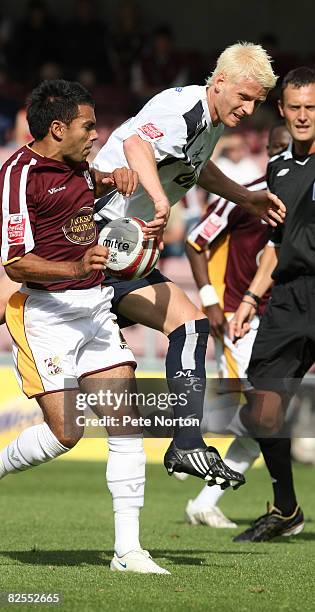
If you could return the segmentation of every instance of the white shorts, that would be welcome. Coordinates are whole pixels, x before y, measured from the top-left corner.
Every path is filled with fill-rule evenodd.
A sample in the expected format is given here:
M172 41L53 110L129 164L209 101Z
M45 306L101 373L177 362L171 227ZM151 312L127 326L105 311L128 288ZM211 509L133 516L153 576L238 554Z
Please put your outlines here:
M222 340L215 338L215 352L218 374L220 378L214 394L208 393L205 404L204 414L202 424L202 431L215 433L224 434L233 432L233 428L229 428L238 408L246 402L245 398L238 383L235 384L235 379L247 379L247 370L251 355L252 349L256 336L260 322L259 317L255 316L251 323L251 329L244 337L233 344L227 335L223 336ZM229 322L235 313L225 313L226 318Z
M22 289L11 296L6 309L6 322L13 340L13 354L18 381L24 393L29 397L33 397L60 390L78 388L80 378L93 373L99 372L125 364L137 366L132 352L124 340L116 322L116 316L110 312L113 288L97 286L86 290L69 290L56 292Z
M251 355L252 349L256 336L260 322L259 317L255 316L252 321L250 330L244 337L233 344L229 337L225 334L222 341L215 338L215 351L218 373L221 378L247 378L247 370ZM235 314L233 313L228 313L226 317L229 322Z

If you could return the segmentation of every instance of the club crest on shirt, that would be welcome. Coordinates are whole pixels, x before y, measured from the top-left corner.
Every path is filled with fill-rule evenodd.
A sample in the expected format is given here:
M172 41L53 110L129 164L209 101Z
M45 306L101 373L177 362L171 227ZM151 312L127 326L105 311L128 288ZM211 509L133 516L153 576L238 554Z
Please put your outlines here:
M63 369L61 365L61 361L59 356L54 356L46 359L44 359L44 361L48 375L56 375L61 374L63 373Z
M88 170L84 170L86 171L83 171L83 175L86 180L87 183L90 190L94 190L94 185L90 174Z
M93 216L93 209L90 207L83 207L77 211L70 217L62 228L66 238L71 242L78 245L84 245L92 243L96 240L96 225Z
M26 214L11 214L9 216L7 230L8 245L10 246L15 245L24 244L25 233L26 225Z

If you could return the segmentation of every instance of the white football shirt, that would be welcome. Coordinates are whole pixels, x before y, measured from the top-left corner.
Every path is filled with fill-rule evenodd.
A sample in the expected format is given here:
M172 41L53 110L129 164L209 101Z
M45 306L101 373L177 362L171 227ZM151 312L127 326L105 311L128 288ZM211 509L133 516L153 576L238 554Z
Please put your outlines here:
M132 135L136 134L152 145L161 182L171 205L175 204L197 182L200 172L209 159L224 128L221 122L217 127L213 126L209 112L205 86L192 85L165 90L151 99L136 116L128 120L115 130L94 159L92 166L100 171L111 172L117 167L128 166L123 147L123 142ZM130 198L123 197L115 191L98 200L95 205L95 219L98 221L128 216L136 216L148 221L154 218L154 204L140 184L137 190Z

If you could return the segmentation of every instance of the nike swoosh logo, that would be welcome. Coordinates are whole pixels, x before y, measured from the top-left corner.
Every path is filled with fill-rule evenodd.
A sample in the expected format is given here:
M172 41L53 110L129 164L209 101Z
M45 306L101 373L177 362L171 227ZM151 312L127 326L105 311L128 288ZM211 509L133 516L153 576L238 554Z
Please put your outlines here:
M126 563L121 563L119 560L118 562L122 567L126 569L127 566Z

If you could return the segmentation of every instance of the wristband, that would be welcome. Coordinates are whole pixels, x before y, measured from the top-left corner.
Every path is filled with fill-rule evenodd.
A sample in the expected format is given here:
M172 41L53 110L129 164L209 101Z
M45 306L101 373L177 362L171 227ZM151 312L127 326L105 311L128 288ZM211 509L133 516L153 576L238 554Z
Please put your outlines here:
M212 285L208 284L202 287L199 291L199 295L202 306L205 308L219 303L219 299L214 287Z
M246 291L245 291L244 295L252 298L256 303L259 306L261 302L261 298L252 292L248 290Z

